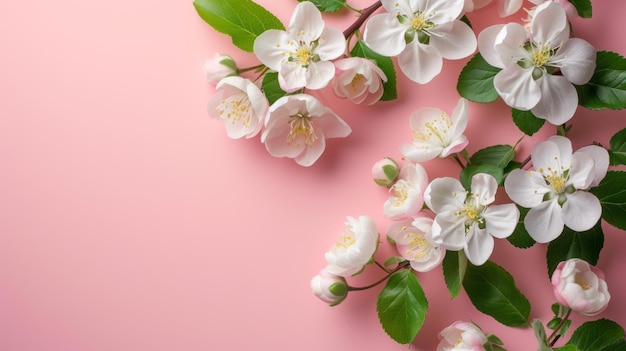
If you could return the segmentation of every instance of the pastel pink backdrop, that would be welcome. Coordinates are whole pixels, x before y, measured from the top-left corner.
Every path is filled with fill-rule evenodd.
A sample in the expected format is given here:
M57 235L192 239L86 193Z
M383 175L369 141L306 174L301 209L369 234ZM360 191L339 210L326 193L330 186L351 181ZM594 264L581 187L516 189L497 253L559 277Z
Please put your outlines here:
M346 216L371 215L383 234L390 222L381 215L387 192L370 181L370 166L382 156L400 157L398 145L411 139L407 116L418 108L433 106L451 112L457 101L456 78L466 60L445 63L443 73L427 86L418 86L399 76L399 100L364 108L336 98L328 89L315 94L353 126L351 137L330 142L324 156L311 168L302 168L289 159L273 159L258 140L229 140L220 122L206 117L206 104L214 89L203 79L202 63L216 52L231 53L242 66L256 63L254 57L235 48L227 37L214 31L197 16L190 1L93 1L63 0L42 2L0 2L0 312L0 350L235 350L239 349L358 350L407 350L394 342L380 328L374 305L379 288L353 294L338 307L330 308L313 296L308 282L325 264L322 253L337 239ZM504 327L473 308L464 293L451 302L439 269L419 276L431 305L425 323L411 350L434 350L440 330L458 319L472 320L501 337L510 351L536 349L531 330ZM533 306L531 317L548 321L554 300L545 267L545 244L521 251L500 240L491 258L511 272ZM626 53L623 31L626 2L594 1L594 19L574 21L576 35L591 42L598 49ZM498 143L514 144L520 137L502 101L486 105L470 103L469 152ZM605 272L613 299L603 316L626 326L624 233L605 225L606 239L599 266ZM576 148L596 141L607 145L611 132L626 127L623 111L590 111L579 108L571 135ZM468 15L477 32L489 24L520 18L498 19L492 6ZM437 160L425 164L431 178L457 174L459 168L450 160ZM297 1L258 1L287 23ZM328 24L343 29L356 17L346 10L326 17ZM543 140L555 131L547 126L539 134L522 142L518 157L525 158L533 141ZM363 285L382 276L374 267L353 281ZM383 240L380 254L391 254L394 250ZM349 0L356 7L367 7L369 0ZM576 325L591 318L574 317Z

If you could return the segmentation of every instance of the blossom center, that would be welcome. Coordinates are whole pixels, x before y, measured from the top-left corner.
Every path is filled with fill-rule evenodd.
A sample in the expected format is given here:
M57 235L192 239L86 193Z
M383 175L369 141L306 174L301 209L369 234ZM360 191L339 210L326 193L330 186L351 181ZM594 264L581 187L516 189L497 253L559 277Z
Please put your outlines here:
M417 31L427 30L431 29L435 27L434 23L427 19L431 16L427 16L424 12L417 11L414 15L412 20L411 21L411 27L414 31L419 32Z
M550 47L546 46L543 46L543 47L535 49L532 53L532 61L534 66L537 67L542 67L549 62L550 59L552 55L552 51Z
M401 206L408 198L408 189L409 183L405 180L399 180L393 185L392 189L396 195L395 198L394 206L397 207Z
M405 235L408 240L409 238L409 244L410 248L408 248L405 252L408 256L414 259L419 259L427 256L427 250L430 246L427 240L421 234L417 233L410 233Z
M356 243L356 240L352 232L348 231L345 231L341 236L339 240L335 245L336 247L344 249L348 249L351 246Z
M567 182L568 178L565 173L560 173L548 166L547 169L540 168L539 171L542 175L547 185L553 189L557 194L561 194L565 192L567 186Z
M290 131L287 140L287 144L290 145L294 140L300 136L304 137L304 142L307 146L312 147L314 143L318 138L316 134L313 126L312 117L308 112L304 113L298 113L291 116L289 120ZM297 143L293 146L299 147L301 145Z
M240 122L246 127L250 126L251 116L250 110L251 108L251 102L245 93L240 93L228 97L220 101L220 104L216 108L216 110L222 118L232 121L233 124Z
M359 74L355 74L355 75L350 83L350 85L354 93L357 93L359 90L359 88L364 77L363 75Z
M449 143L449 137L448 132L452 125L450 119L446 116L444 112L441 112L439 118L429 121L420 126L418 130L413 130L413 136L414 140L419 141L426 142L434 138L438 140L442 145L447 146Z
M575 283L579 285L584 291L589 290L591 287L585 279L578 274L576 274L575 277Z
M305 46L301 46L296 49L296 51L292 53L290 59L299 65L300 65L307 68L310 63L311 59L311 50Z

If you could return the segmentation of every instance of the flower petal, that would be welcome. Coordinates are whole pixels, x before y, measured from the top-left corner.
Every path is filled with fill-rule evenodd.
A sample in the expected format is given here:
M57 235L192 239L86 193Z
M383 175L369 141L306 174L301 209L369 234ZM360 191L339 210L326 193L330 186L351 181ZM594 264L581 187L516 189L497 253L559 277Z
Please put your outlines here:
M310 166L317 161L322 154L325 148L326 143L324 135L319 135L322 132L318 132L318 139L310 146L305 146L300 154L294 157L295 162L300 165L306 167Z
M411 80L420 84L425 84L429 82L442 71L443 61L441 55L438 50L431 45L420 44L416 39L413 42L406 46L405 50L398 56L398 63L402 72Z
M511 172L506 178L504 183L506 194L516 203L523 207L530 208L537 206L543 201L544 194L550 191L540 173L535 171L527 171L516 169Z
M418 1L418 5L423 5L422 11L429 15L432 22L438 24L443 24L451 22L458 19L461 15L465 4L465 0L447 0L443 1Z
M496 39L501 31L504 27L504 25L493 25L483 30L478 34L477 43L478 48L481 55L490 65L496 67L500 68L504 68L505 65L495 47Z
M436 158L443 150L442 146L432 144L427 142L415 141L410 144L406 143L399 146L399 150L400 150L404 157L414 162L424 162Z
M537 105L542 96L542 92L539 86L532 77L532 70L524 69L515 63L506 67L501 71L497 73L494 79L494 86L496 90L508 106L522 110L529 110Z
M576 189L588 189L591 185L594 179L595 173L594 164L594 160L591 155L585 153L576 152L572 157L572 159L568 183L572 184Z
M567 138L560 136L552 136L546 141L535 144L531 152L533 167L540 172L549 172L554 171L560 174L571 168L572 147L570 142Z
M533 41L554 47L555 47L569 38L569 26L566 14L561 4L553 1L548 1L536 7L533 17L530 24L530 31Z
M267 30L258 36L255 40L253 46L253 50L258 59L266 66L275 71L280 71L282 62L288 54L290 44L288 46L289 36L285 31L277 30Z
M594 175L593 180L590 185L590 187L596 187L600 182L606 175L609 165L610 159L607 150L602 147L595 145L590 145L578 149L574 155L578 153L583 153L589 155L593 159L594 163Z
M306 72L306 83L305 87L312 90L316 90L321 89L327 86L327 85L335 75L335 68L334 64L330 61L321 61L317 62L311 62Z
M319 57L323 61L333 60L337 58L343 54L345 50L346 46L346 41L344 36L342 32L335 28L330 27L326 27L321 34L319 38L319 44L314 51Z
M278 78L281 89L287 92L292 92L300 89L304 87L307 83L308 69L301 65L290 62L285 61L280 66Z
M471 181L471 192L473 197L476 197L477 204L484 206L491 204L495 200L495 196L497 189L498 185L496 179L492 175L485 173L478 173L473 175Z
M430 36L430 45L435 46L443 58L455 60L467 57L475 51L477 46L477 40L473 31L468 25L461 21L459 20L453 22L448 26L444 26L445 30L438 30L439 28L433 30L434 35Z
M551 64L553 62L559 65L561 71L568 80L574 84L581 85L585 84L590 80L594 73L596 65L596 49L583 39L573 38L564 42L554 56L550 60Z
M404 35L407 29L404 25L400 24L398 20L394 15L388 14L378 14L371 17L366 24L363 36L363 39L369 48L370 48L377 53L384 56L397 56L405 49L406 45Z
M305 2L300 2L296 7L292 15L288 28L288 32L299 41L303 41L309 43L319 38L325 27L325 23L319 10L313 3L307 1Z
M449 211L447 212L443 212L435 217L432 228L433 242L437 245L449 250L459 250L463 248L465 244L465 228L464 221L456 220L453 212Z
M546 201L535 207L531 208L524 219L524 225L529 234L536 242L543 243L549 242L557 238L562 232L564 227L564 223L562 217L562 210L555 198L554 200Z
M468 99L460 98L457 104L450 117L450 119L452 126L449 132L451 133L453 140L459 138L464 132L467 126L468 120Z
M590 193L583 191L578 191L567 195L567 201L563 205L562 210L563 220L566 226L577 232L585 231L590 229L600 220L602 210L600 202L597 197Z
M499 56L504 66L514 65L517 66L517 62L522 59L528 57L528 54L524 48L524 44L528 41L528 32L523 26L517 23L510 23L503 26L501 30L496 37L494 43L494 47Z
M511 15L517 12L522 6L522 0L502 0L498 1L498 12L501 18L502 17L506 17Z
M520 214L518 208L513 204L505 204L501 205L493 205L486 208L482 215L486 223L486 230L495 237L500 238L505 238L511 235L518 223Z
M451 208L458 209L462 208L466 197L466 191L457 179L450 177L436 178L428 185L424 193L424 201L433 212L438 213L442 211L445 207L450 206Z
M536 81L540 84L541 94L541 100L531 110L534 115L547 121L554 125L560 125L568 121L574 114L578 105L578 96L575 88L566 77L546 74L544 74L541 78Z
M482 265L487 261L493 251L494 245L494 238L486 232L488 231L484 229L479 229L477 225L473 225L467 235L465 250L464 250L467 257L470 262L475 265Z

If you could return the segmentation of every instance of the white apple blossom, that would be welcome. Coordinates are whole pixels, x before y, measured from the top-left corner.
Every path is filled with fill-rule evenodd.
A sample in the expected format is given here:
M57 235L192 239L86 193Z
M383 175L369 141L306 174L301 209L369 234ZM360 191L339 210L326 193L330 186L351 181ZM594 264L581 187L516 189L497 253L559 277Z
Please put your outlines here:
M442 262L445 250L433 243L432 236L432 218L424 216L418 216L418 217L397 222L390 225L387 231L387 236L393 240L400 255L405 259L410 262L411 268L419 272L426 272L431 270L437 266Z
M269 105L267 100L256 84L247 79L236 76L223 78L216 86L216 92L209 101L207 110L210 117L223 120L229 137L235 139L244 137L250 138L258 134L262 127Z
M315 98L306 94L297 94L282 97L270 106L261 140L270 154L276 157L283 157L294 158L299 165L310 166L320 157L326 146L325 138L347 137L351 132L351 128L338 116L332 110L325 106Z
M314 294L316 296L323 301L329 303L330 306L334 306L339 304L347 297L348 291L348 286L344 277L340 277L330 274L324 269L319 272L319 274L313 277L311 281L311 287Z
M556 299L561 304L586 316L594 316L605 310L611 297L602 271L581 259L574 258L559 263L552 276L551 281Z
M549 1L553 1L560 4L564 9L567 15L567 16L570 20L574 18L578 17L578 13L576 9L572 3L568 0L528 0L532 3L536 5L539 5ZM533 8L527 11L532 19L532 15L534 12L535 8Z
M484 351L485 349L483 345L489 341L483 331L471 322L458 321L443 329L439 334L440 341L437 347L436 351Z
M326 252L325 257L327 264L326 271L331 274L345 277L359 273L371 260L378 246L379 236L375 222L369 216L360 216L358 219L348 216L345 224L345 228L338 241Z
M404 144L400 146L400 150L406 158L415 162L424 162L439 157L445 158L451 154L462 151L467 145L468 141L466 137L463 133L467 125L468 117L468 103L466 99L461 98L453 112L451 118L442 110L435 108L423 108L413 113L410 118L410 123L413 136L413 140L411 144Z
M290 21L287 31L275 30L269 30L264 32L256 38L253 47L254 52L261 62L271 69L279 72L279 84L284 91L291 92L305 87L312 90L324 88L335 75L335 66L330 60L336 59L345 52L346 42L342 32L335 28L325 27L325 23L319 10L310 2L301 2L296 7Z
M390 195L383 205L383 213L385 217L395 220L400 220L413 217L421 211L424 203L423 193L428 183L428 176L423 166L418 163L407 163L401 169L396 183L389 189Z
M387 82L387 78L383 71L374 63L368 59L357 57L349 57L335 62L335 66L337 70L336 76L333 81L333 87L336 94L340 97L344 97L349 99L356 104L363 104L370 105L376 103L384 93L383 82Z
M515 13L521 9L524 0L498 0L497 2L499 17L506 17L511 15ZM492 2L492 0L465 0L465 5L464 12L470 12L484 7Z
M449 177L435 179L428 186L424 195L424 199L429 208L436 213L432 231L433 239L435 243L447 249L457 251L463 249L469 261L476 265L482 265L490 256L494 247L494 238L505 238L512 234L518 222L520 212L514 204L490 205L494 202L497 189L497 181L493 176L483 173L478 173L471 178L471 192L467 192L457 179Z
M574 84L580 85L588 82L594 73L596 61L596 50L587 42L578 38L569 38L570 29L564 9L560 4L551 1L539 5L536 9L527 30L522 24L514 23L492 26L482 31L478 37L478 46L481 54L489 64L502 69L494 78L494 87L507 105L520 110L529 110L535 115L555 125L560 125L568 121L575 113L578 103L578 97Z
M538 143L533 147L531 154L533 168L527 171L518 169L511 172L507 177L504 184L506 192L513 201L523 207L530 208L524 220L524 224L530 236L536 241L542 243L550 242L559 236L563 230L564 225L576 231L585 231L590 229L597 223L601 216L601 205L597 197L587 191L592 185L597 185L606 174L609 162L608 152L601 147L592 145L581 149L572 154L572 146L570 140L561 136L552 136L546 141Z
M237 75L238 69L235 62L231 56L224 54L216 53L212 59L207 59L204 64L203 69L205 76L209 82L213 84L217 84L221 80L227 77Z
M373 15L366 24L364 32L364 40L371 49L379 54L386 56L398 56L398 63L401 70L409 79L421 84L427 83L440 73L443 65L443 59L462 59L472 54L476 48L476 38L471 28L460 20L465 4L465 0L380 0L387 13Z

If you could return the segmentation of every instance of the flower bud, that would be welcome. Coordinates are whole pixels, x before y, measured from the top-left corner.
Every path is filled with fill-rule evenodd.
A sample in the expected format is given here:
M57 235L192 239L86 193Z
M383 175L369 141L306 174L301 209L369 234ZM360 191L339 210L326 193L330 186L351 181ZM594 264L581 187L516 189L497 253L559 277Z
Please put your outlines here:
M485 350L484 345L488 341L486 336L481 329L474 324L469 322L457 321L440 332L439 337L440 341L437 347L437 351L458 351L467 350L478 351Z
M312 278L311 285L313 292L317 297L333 306L337 305L343 301L346 297L348 292L348 287L345 278L332 275L325 270L321 270L319 274Z
M603 272L581 259L574 258L559 263L551 278L554 293L558 302L563 305L586 316L593 316L598 314L605 310L610 299L610 295L608 291Z
M233 58L228 55L216 53L213 58L205 61L203 68L206 77L209 82L215 85L221 80L226 77L231 76L237 75L238 69L235 62Z
M367 59L359 57L350 57L339 60L335 62L336 72L336 76L333 81L333 85L335 92L339 97L346 98L357 104L371 105L379 101L384 92L384 84L387 80L385 73L373 62Z
M387 157L380 160L373 165L372 170L372 175L374 180L378 185L388 187L392 186L396 179L399 173L399 168L397 162L391 158Z

